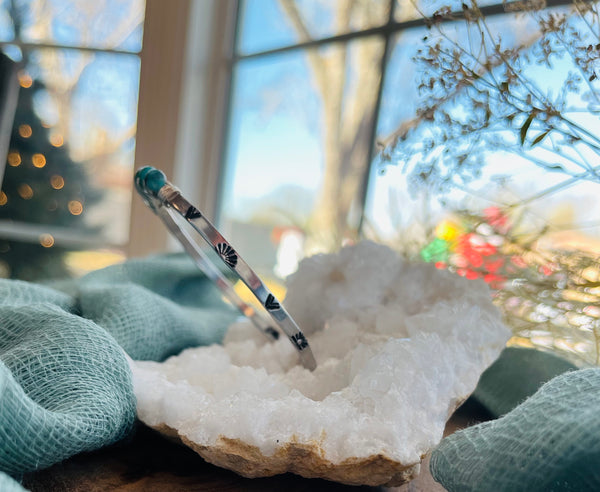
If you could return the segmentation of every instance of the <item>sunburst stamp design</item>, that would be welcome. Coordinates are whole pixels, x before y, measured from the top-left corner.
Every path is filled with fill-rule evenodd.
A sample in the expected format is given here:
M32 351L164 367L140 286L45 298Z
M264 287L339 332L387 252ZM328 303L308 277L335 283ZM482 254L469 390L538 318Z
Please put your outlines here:
M238 258L237 254L231 246L225 243L220 243L216 245L215 250L223 260L226 263L232 268L235 268L237 264Z
M192 206L190 206L187 210L185 216L186 219L194 219L198 218L202 216L201 212L199 210Z
M299 350L301 350L305 349L308 345L308 343L305 337L302 333L297 333L290 337L290 338L293 343L297 346Z

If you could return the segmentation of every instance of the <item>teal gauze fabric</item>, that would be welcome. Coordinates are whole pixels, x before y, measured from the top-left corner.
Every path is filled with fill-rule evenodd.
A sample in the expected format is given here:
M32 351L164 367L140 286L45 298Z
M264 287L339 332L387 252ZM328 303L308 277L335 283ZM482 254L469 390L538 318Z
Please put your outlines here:
M506 349L502 356L483 375L474 396L495 415L503 415L496 420L482 423L455 433L444 439L431 455L430 468L433 477L451 492L520 492L574 492L600 490L600 367L578 370L569 363L549 354L525 349Z
M546 382L563 373L578 369L575 365L564 359L552 353L535 349L516 347L506 347L500 356L481 376L476 389L472 397L480 403L495 417L499 417L507 413L531 396Z
M239 315L221 300L219 291L194 266L188 258L178 254L131 261L94 272L78 280L47 286L0 279L0 490L23 490L13 477L49 466L77 453L96 449L120 440L131 431L135 417L135 400L126 353L133 359L159 361L188 347L220 342L228 325Z

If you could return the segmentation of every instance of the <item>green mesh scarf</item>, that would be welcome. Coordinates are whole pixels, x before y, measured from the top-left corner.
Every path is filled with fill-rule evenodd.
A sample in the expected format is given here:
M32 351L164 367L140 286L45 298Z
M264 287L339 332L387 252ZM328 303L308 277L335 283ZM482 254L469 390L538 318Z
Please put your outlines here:
M126 353L133 359L161 360L188 347L219 342L237 313L222 302L219 293L188 259L179 254L132 261L94 272L81 279L44 286L18 281L0 280L0 490L24 490L11 478L49 466L77 453L96 449L122 439L131 431L135 416L135 401Z

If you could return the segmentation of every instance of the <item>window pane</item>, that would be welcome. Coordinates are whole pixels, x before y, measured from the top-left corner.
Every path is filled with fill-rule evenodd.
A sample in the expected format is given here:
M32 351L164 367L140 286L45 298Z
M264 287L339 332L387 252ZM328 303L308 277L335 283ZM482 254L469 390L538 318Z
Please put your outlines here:
M389 60L384 83L379 119L377 123L377 141L382 145L387 145L391 135L404 125L408 125L415 118L419 101L418 92L418 69L413 60L423 43L423 39L429 32L424 28L404 30L395 37L393 50ZM420 209L418 201L411 201L406 184L406 177L400 166L389 166L378 158L371 168L365 211L364 229L372 237L382 241L397 242L402 236L411 241L415 239L406 237L404 229L413 229L427 218L419 214Z
M306 250L323 250L338 246L343 238L356 235L357 217L353 214L365 171L379 77L378 69L383 51L381 39L363 39L346 46L337 44L313 51L294 52L242 61L237 65L224 185L221 220L225 235L252 264L271 272L279 256L278 272L283 275L293 269L295 259Z
M339 34L356 31L385 24L389 15L390 0L372 0L368 2L354 2L346 0L247 0L242 2L239 43L238 49L242 53L251 53L280 47L310 40L323 38Z
M9 19L10 5L14 5L13 11L20 21L20 31L16 36L25 42L108 49L117 49L126 51L139 52L141 48L145 0L106 0L90 2L84 2L72 0L5 0L0 7L0 36L2 36L2 19Z
M0 219L78 230L80 237L94 237L99 244L122 244L127 241L129 216L140 58L134 55L123 55L44 49L27 53L26 68L20 74L21 89L0 200Z
M506 56L514 69L508 69L500 57L488 65L489 71L479 70L475 83L457 83L456 52L446 59L442 52L426 51L427 55L441 62L437 69L440 75L430 87L426 66L412 63L420 37L435 44L435 30L408 31L398 38L387 72L378 131L380 142L393 142L391 135L402 136L389 154L391 164L378 160L372 172L365 222L365 234L391 243L412 257L434 262L440 268L448 268L465 277L482 279L492 287L498 305L503 309L516 334L514 341L562 351L587 362L597 362L600 312L597 312L600 244L600 183L595 173L598 151L598 83L570 53L553 44L551 64L544 64L544 49L531 18L504 15L486 19L491 31L502 35L504 49L525 45L521 57ZM583 21L571 20L572 44L582 43L584 54L594 38ZM443 26L449 39L467 51L470 45L466 30L459 23ZM560 110L560 125L542 116L544 103ZM438 95L437 106L423 111L426 96ZM463 73L476 71L461 58ZM486 87L494 87L491 98L486 97ZM420 83L426 84L421 94L417 88Z

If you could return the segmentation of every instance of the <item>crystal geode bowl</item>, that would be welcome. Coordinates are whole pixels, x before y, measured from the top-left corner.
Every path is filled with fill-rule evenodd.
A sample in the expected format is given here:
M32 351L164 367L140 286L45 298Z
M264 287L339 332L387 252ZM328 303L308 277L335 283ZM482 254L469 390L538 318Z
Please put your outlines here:
M296 352L285 336L271 344L247 321L231 325L222 345L189 349L161 363L136 361L132 363L139 418L148 425L184 442L208 461L251 478L291 472L310 478L318 477L354 485L398 485L416 476L422 458L440 442L448 416L472 393L482 372L498 357L510 335L493 303L487 286L481 281L471 281L427 264L409 264L389 248L366 241L330 255L319 255L303 260L297 272L289 278L285 306L308 337L319 366L312 373L298 364Z

